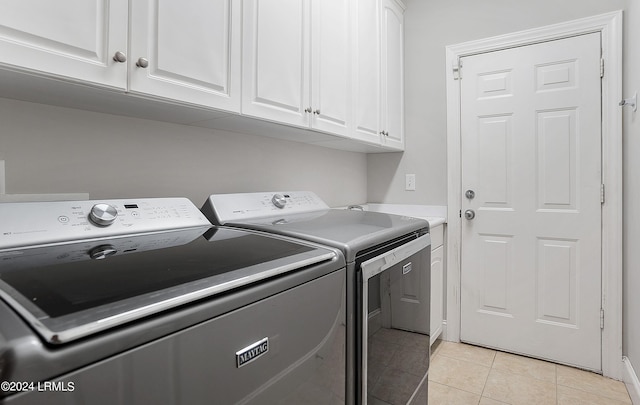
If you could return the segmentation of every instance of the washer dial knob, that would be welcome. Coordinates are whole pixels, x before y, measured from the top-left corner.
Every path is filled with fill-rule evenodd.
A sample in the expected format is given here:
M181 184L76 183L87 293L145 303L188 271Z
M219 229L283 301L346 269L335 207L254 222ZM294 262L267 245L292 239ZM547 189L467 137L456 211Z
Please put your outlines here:
M286 201L285 197L281 194L275 194L272 198L272 202L276 207L281 209L285 207L286 203Z
M96 204L92 207L89 215L89 219L96 225L105 227L110 225L114 222L117 217L117 209L113 206L108 204L100 203L101 204Z
M106 244L108 245L102 245L92 248L88 253L91 259L96 260L101 260L109 257L116 254L117 252L116 248L112 245Z

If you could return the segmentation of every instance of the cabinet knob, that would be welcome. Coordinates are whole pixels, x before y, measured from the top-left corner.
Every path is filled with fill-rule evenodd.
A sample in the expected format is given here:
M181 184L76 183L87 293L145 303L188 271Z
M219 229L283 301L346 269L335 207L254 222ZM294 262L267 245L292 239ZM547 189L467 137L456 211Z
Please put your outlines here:
M140 57L136 63L136 67L137 66L141 68L147 68L149 64L149 62L146 58L142 57Z
M320 115L320 111L321 110L317 109L312 112L316 115Z
M113 60L117 62L122 63L126 62L127 59L125 54L123 52L119 51L118 50L115 54L114 53Z
M311 107L309 107L304 110L306 113L311 113L312 111Z
M384 136L388 136L389 134L388 132L382 131L379 133Z

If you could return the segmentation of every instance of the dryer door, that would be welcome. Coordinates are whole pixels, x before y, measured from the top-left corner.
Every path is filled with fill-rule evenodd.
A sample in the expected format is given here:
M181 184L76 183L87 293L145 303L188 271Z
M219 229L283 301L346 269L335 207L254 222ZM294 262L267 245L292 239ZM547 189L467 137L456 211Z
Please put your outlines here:
M361 337L360 378L362 404L374 399L393 403L406 404L426 381L429 363L430 279L430 235L425 235L362 263L361 268L361 284L360 323Z

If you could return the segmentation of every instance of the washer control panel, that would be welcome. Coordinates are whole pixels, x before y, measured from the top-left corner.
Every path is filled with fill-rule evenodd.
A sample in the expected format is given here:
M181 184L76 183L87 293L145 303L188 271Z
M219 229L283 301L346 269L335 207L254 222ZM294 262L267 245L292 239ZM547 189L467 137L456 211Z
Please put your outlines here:
M88 201L34 202L20 203L0 203L0 250L4 249L98 238L154 232L201 226L211 226L211 224L192 202L185 198L149 198L147 199L135 199Z
M290 192L279 191L275 192L224 194L215 194L210 196L202 208L203 213L215 224L220 225L236 221L243 221L273 216L299 214L329 209L329 206L314 193L309 191L296 191Z

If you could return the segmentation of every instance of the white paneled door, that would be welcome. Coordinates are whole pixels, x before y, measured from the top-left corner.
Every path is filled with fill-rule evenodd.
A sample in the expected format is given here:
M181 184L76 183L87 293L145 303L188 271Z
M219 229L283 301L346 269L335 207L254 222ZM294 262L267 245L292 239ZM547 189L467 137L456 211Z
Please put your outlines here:
M462 156L462 188L461 339L466 342L487 346L593 370L601 370L601 107L600 32L471 56L462 58L461 103Z

